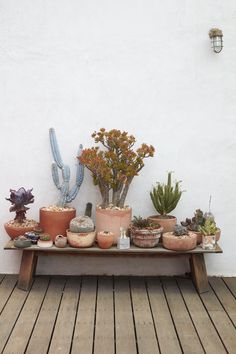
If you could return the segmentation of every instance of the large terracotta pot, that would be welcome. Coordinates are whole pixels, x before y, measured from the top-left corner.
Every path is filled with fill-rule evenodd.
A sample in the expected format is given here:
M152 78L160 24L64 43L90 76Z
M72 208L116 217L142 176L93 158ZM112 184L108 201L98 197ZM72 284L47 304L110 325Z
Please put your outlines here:
M167 232L162 235L162 239L163 247L164 247L170 250L179 251L187 251L196 248L197 242L197 235L193 232L189 232L188 235L179 236L175 236L172 232Z
M26 227L22 226L23 227L17 226L17 227L8 223L6 223L5 222L4 227L7 233L10 237L11 239L15 239L17 237L21 235L24 235L26 232L33 231L34 228L38 226L38 224L35 220L35 224L34 226L30 226Z
M177 224L177 220L175 216L169 215L165 216L165 217L161 215L155 215L148 217L148 221L149 220L154 224L158 224L163 228L163 232L171 232L173 231L176 224Z
M102 209L98 207L96 209L96 228L97 232L104 231L109 231L113 233L114 233L114 244L117 244L117 240L120 235L120 230L121 226L124 230L127 230L130 224L132 215L132 209L130 208L118 210L112 209Z
M72 208L68 209L69 210L57 211L50 211L43 208L41 208L40 211L40 225L44 231L46 233L50 234L51 237L54 242L56 236L60 234L61 235L66 236L66 231L69 227L69 224L72 218L73 219L76 215L76 209Z

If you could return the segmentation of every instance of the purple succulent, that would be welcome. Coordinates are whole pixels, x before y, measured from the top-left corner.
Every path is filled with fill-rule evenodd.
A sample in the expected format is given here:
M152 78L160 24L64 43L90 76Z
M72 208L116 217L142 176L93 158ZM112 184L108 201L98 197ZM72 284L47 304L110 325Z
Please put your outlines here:
M12 205L9 210L11 211L9 212L16 212L15 220L19 221L21 224L26 219L26 215L25 217L26 212L29 208L24 205L26 205L34 202L34 197L31 193L33 189L28 189L26 192L25 188L21 187L21 188L16 191L17 190L10 189L10 198L6 198L6 200L10 201Z

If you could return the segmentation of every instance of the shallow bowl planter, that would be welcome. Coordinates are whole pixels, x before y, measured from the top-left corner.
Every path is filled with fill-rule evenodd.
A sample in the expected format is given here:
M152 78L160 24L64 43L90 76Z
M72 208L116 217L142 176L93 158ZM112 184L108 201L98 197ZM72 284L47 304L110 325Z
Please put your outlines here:
M96 237L98 244L99 247L103 249L107 249L112 247L114 238L114 234L111 232L105 231L101 231L97 233L97 237Z
M74 233L69 230L66 231L67 235L68 242L71 247L79 248L83 248L90 247L92 246L95 240L96 233L95 232L85 233Z
M18 248L26 248L31 246L31 241L25 237L23 239L20 235L18 238L17 236L14 240L14 246Z
M171 232L164 233L162 236L162 241L163 247L170 250L179 251L186 251L194 249L197 245L197 235L193 232L189 231L188 235L178 236L176 236Z
M159 242L163 229L161 226L160 228L156 229L137 229L131 228L130 231L132 241L134 244L135 245L141 248L151 248L156 247Z
M97 232L107 230L113 233L114 237L113 244L117 244L117 240L120 235L120 228L127 230L130 224L132 215L132 209L130 208L118 209L103 209L97 206L96 211L96 228Z
M37 224L36 220L32 226L15 226L9 222L5 223L4 226L4 227L7 233L10 237L10 238L14 240L17 237L25 234L26 232L31 231L37 226L38 226L38 222Z
M158 224L163 228L163 232L171 232L173 231L176 224L177 224L177 220L175 216L169 215L165 217L161 215L155 215L148 217L148 220L154 224Z

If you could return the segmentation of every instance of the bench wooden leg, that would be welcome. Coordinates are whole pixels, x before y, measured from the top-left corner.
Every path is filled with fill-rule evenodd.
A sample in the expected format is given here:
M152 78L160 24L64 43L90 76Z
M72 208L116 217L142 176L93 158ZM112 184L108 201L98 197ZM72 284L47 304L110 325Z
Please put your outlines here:
M204 256L203 254L192 254L190 258L190 266L193 280L198 292L201 293L207 292L209 289L208 281Z
M30 287L32 282L32 278L35 272L37 263L37 256L34 251L25 251L23 250L20 268L20 271L18 281L18 288L24 290L28 291Z

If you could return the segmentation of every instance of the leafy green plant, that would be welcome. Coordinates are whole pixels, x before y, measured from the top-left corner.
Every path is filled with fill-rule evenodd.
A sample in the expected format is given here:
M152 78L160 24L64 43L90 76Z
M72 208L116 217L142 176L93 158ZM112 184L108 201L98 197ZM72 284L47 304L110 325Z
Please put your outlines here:
M159 182L157 182L157 185L153 187L152 191L150 193L151 199L156 210L160 215L165 216L175 209L181 197L183 191L180 189L180 185L181 181L178 181L173 184L172 183L172 172L168 172L167 184L162 184Z
M40 240L43 241L50 241L51 240L51 236L50 235L45 233L46 234L41 234L40 236Z
M132 227L134 227L138 229L140 229L155 228L153 227L157 228L160 226L156 225L155 225L152 223L147 219L143 218L140 216L137 217L135 215L132 221Z
M217 231L217 228L215 222L209 219L207 219L202 227L201 225L199 229L205 236L215 235Z

